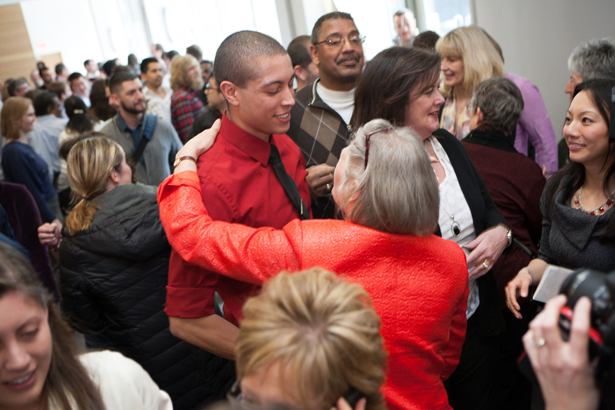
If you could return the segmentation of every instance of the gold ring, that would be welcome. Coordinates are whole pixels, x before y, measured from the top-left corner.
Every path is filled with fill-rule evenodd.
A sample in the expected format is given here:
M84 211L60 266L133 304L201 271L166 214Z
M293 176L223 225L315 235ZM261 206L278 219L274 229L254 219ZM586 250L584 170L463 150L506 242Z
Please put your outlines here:
M328 192L331 192L332 188L333 187L329 184L326 184L326 188Z
M541 338L536 341L534 341L534 345L536 348L540 348L544 346L545 344L546 343L544 338Z
M489 263L487 259L486 258L482 264L482 265L486 270L489 266Z

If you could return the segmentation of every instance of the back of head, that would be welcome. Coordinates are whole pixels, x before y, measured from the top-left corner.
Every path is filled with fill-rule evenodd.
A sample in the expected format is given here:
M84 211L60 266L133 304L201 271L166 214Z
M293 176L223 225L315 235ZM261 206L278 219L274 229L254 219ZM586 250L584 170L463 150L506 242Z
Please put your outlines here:
M384 380L386 353L383 348L383 341L379 332L380 320L371 305L370 298L360 285L349 283L331 273L318 268L293 274L282 273L266 283L261 294L247 301L243 308L245 317L241 325L236 345L238 379L264 369L278 362L290 375L294 397L299 403L313 403L321 408L329 408L352 386L361 391L367 400L367 410L383 409L384 405L380 387Z
M344 191L346 195L339 209L351 209L343 215L348 221L380 231L397 234L427 236L432 235L438 223L439 196L438 184L421 138L409 127L395 128L386 120L376 119L369 122L357 130L348 148L348 160L345 172L342 176L342 185L350 184ZM369 137L369 153L367 167L365 158L367 137ZM346 205L353 199L354 203L350 208ZM351 184L352 180L356 180L358 184Z
M143 59L140 66L140 70L142 74L146 74L149 68L149 64L154 63L158 63L158 61L156 58L152 57L150 57Z
M67 130L71 130L72 132L81 134L82 133L88 132L93 130L93 123L87 115L87 107L80 97L74 95L65 100L64 104L66 115L70 118L66 126Z
M198 45L194 44L186 48L186 54L192 55L199 63L203 58L203 54L201 49Z
M133 54L129 54L127 61L129 67L135 67L139 65L139 63L137 57Z
M22 97L11 97L4 101L0 115L0 132L2 136L11 141L13 140L17 140L20 136L19 130L16 121L23 117L28 109L33 104L30 99Z
M355 92L355 101L354 110L351 120L351 129L356 129L370 121L376 118L385 119L396 126L404 126L406 107L410 101L410 94L417 94L428 86L432 86L439 77L440 71L440 55L420 49L400 47L392 47L377 54L367 65L360 77Z
M291 59L291 62L294 67L298 65L305 69L312 62L312 58L310 52L310 47L311 41L310 36L302 35L292 40L287 49L287 51Z
M48 86L48 91L53 93L56 94L61 100L62 96L66 93L66 83L63 81L55 81Z
M412 47L417 48L423 49L429 51L434 52L436 51L435 47L437 42L440 37L438 34L432 31L425 31L420 33L415 37Z
M470 26L466 27L459 27L449 32L436 43L436 51L443 56L453 56L460 57L463 62L464 77L463 86L468 96L472 94L475 88L483 81L492 77L504 77L505 73L503 61L500 55L489 38L481 28L476 26ZM452 89L443 83L442 92L445 96L449 95Z
M76 205L66 218L65 225L71 235L83 230L88 229L97 208L91 201L106 192L111 168L119 172L122 160L121 148L113 140L106 138L94 137L82 140L75 144L69 152L67 159L67 174L73 197L73 201Z
M74 408L97 410L105 409L99 390L94 384L76 356L77 349L74 343L71 330L61 318L60 311L52 296L44 286L33 268L20 252L8 245L0 243L0 299L9 293L16 293L37 302L40 306L48 311L48 322L52 341L51 362L41 396L55 402L58 409L67 410Z
M245 88L248 81L258 78L262 74L255 68L254 59L260 57L270 57L287 54L286 50L274 39L267 35L254 31L239 31L228 36L221 44L217 51L214 63L214 74L218 84L228 81L241 88Z
M103 65L103 70L107 76L108 77L112 75L114 69L116 65L117 67L117 62L114 60L107 60Z
M110 106L108 101L108 97L106 93L106 89L107 85L105 80L97 80L93 82L91 89L90 96L91 107L92 107L94 111L94 115L101 121L105 121L113 117L116 113L116 109Z
M319 18L316 22L312 30L311 39L312 44L316 44L319 40L322 29L322 26L325 21L332 19L344 19L352 21L354 23L352 16L348 13L336 11L336 12L327 13Z
M200 68L200 66L196 58L189 54L185 56L176 56L172 61L170 69L171 76L170 81L171 87L173 90L177 90L185 86L188 87L193 87L190 78L189 80L188 72L191 68L196 66Z
M56 75L61 75L63 71L67 69L65 65L62 63L58 63L55 67L55 71Z
M47 115L52 114L55 107L55 100L58 99L57 94L50 92L44 92L34 98L33 104L35 111L35 115L38 117ZM51 113L48 111L51 109Z
M122 84L127 81L132 81L138 77L130 70L119 70L113 74L109 80L109 86L110 92L114 94L119 96L122 90Z
M506 78L491 78L481 83L475 90L470 103L471 111L475 113L477 108L480 108L483 115L480 125L485 125L490 127L507 135L513 131L520 119L524 106L524 101L520 90L512 81Z
M615 41L608 38L602 39L595 39L582 43L574 49L568 60L568 66L570 71L581 77L583 81L591 79L603 78L610 79L615 79Z

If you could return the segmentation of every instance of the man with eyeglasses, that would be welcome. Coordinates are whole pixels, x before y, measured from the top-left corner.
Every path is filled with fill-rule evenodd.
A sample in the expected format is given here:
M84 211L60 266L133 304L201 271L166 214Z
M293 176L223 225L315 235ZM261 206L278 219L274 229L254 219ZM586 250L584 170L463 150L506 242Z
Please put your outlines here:
M354 91L357 80L364 66L364 59L362 45L364 39L358 31L350 14L341 12L332 12L320 17L315 24L312 33L310 51L313 61L318 66L320 77L297 93L295 97L296 103L291 110L291 123L288 134L297 144L303 153L308 167L308 175L307 180L312 198L312 210L315 218L333 218L335 206L330 194L333 182L333 171L351 133L348 125L354 109Z

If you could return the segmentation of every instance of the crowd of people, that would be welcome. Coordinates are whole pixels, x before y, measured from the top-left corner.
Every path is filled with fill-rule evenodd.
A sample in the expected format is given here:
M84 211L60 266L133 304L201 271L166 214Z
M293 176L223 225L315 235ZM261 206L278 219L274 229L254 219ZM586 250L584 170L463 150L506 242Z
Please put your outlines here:
M458 27L441 38L434 32L418 33L412 11L402 10L392 16L397 35L392 46L365 62L360 31L349 14L337 11L319 17L310 35L296 37L285 50L275 39L255 31L234 32L219 45L214 61L205 60L198 45L189 46L184 55L152 45L152 56L140 61L131 53L125 66L117 60L84 62L86 74L72 73L60 62L53 71L41 62L30 78L9 79L3 83L0 128L2 136L0 212L0 408L200 409L224 398L231 408L269 407L354 410L405 409L530 409L533 385L518 369L515 361L525 350L535 370L547 409L613 409L612 397L595 384L588 352L590 305L583 297L575 307L570 341L562 340L556 325L565 297L554 298L538 316L539 303L529 301L548 266L615 271L615 129L610 95L615 95L615 40L590 40L573 49L570 59L569 106L559 147L540 92L529 80L506 71L500 45L480 26ZM81 333L88 353L80 352L75 343Z

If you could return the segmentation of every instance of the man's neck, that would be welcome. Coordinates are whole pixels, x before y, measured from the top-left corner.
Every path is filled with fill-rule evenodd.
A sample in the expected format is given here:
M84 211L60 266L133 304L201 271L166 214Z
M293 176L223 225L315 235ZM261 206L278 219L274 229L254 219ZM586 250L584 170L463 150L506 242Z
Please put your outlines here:
M326 88L332 91L338 91L343 92L350 91L355 88L356 83L356 79L351 81L343 82L338 82L328 78L320 76L320 84Z
M120 109L119 113L126 124L131 130L135 130L139 124L140 124L143 118L144 113L136 114L130 113L120 108Z
M236 117L234 117L231 111L227 109L226 112L227 118L233 122L236 125L245 131L266 142L269 142L270 136L271 135L266 135L259 133L258 133L251 129L251 127L247 126L242 120Z

